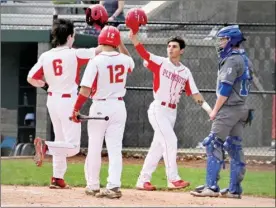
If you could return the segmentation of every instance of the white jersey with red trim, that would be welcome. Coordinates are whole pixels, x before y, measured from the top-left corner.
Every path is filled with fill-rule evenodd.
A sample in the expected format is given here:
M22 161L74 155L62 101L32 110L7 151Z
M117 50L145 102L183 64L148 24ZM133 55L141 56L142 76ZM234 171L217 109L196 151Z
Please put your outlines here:
M156 100L163 101L168 103L177 104L184 89L187 96L194 94L199 93L198 89L194 81L191 71L180 62L180 66L175 66L168 58L160 57L150 53L149 61L144 61L144 65L154 73L153 86L154 99Z
M32 68L29 72L28 77L35 79L43 79L43 75L45 79L49 86L48 92L61 93L66 93L70 94L73 93L77 93L77 88L79 83L80 75L80 67L88 63L90 59L95 57L95 48L85 49L75 49L67 47L57 47L43 53L40 57L37 62Z
M96 56L93 60L89 61L89 62L86 68L81 82L81 86L85 86L91 88L92 88L92 92L91 97L96 100L99 99L104 99L113 98L124 97L126 91L125 87L126 83L127 73L132 72L135 66L134 62L132 58L124 54L120 53L116 51L110 52L102 52Z

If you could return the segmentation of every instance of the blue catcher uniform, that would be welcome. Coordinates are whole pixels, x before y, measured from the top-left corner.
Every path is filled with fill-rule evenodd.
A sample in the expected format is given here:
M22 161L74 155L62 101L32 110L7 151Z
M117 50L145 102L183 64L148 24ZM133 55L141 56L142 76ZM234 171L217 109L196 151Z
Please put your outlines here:
M212 126L210 135L204 139L202 144L206 147L207 159L207 163L206 184L198 187L190 194L197 196L219 196L220 189L217 183L219 179L219 174L222 166L224 166L224 151L227 151L231 159L230 166L230 183L228 188L220 191L222 196L227 194L235 198L240 198L242 192L241 181L243 180L245 172L245 163L244 154L242 148L242 134L244 126L248 120L249 114L250 111L245 103L249 93L252 80L252 64L245 53L243 49L232 48L237 45L238 45L245 40L237 25L226 27L220 30L217 35L218 38L227 38L228 40L227 44L222 48L218 46L218 51L221 59L219 65L217 84L217 88L216 92L218 96L222 95L228 98L217 114Z

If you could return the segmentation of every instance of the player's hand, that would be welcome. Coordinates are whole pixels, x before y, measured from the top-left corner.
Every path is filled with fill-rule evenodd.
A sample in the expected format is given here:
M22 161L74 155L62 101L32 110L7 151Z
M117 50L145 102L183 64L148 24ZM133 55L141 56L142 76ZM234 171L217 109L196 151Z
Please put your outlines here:
M137 39L137 34L134 35L132 30L130 30L129 33L129 38L132 42L135 46L136 45L139 44L138 37Z
M135 35L134 35L132 30L130 29L129 33L129 37L131 41L135 40L137 38L135 33Z
M46 81L40 80L34 80L35 83L33 84L37 87L44 87L46 83L44 82Z
M45 81L45 85L42 87L41 88L47 92L47 91L49 87L49 86Z
M80 123L80 120L76 117L79 115L79 111L77 111L74 109L72 113L71 120L72 121L76 123Z
M114 21L114 17L110 17L109 16L108 21Z
M211 121L214 120L217 114L217 112L213 110L212 111L209 115Z

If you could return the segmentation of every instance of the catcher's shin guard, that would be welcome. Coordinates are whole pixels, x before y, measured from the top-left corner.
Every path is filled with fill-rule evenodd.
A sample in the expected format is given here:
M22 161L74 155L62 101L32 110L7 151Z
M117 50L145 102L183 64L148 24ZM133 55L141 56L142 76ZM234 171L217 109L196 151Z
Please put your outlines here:
M244 177L246 171L245 166L245 162L244 155L241 144L242 139L239 137L228 136L224 144L224 148L228 153L231 159L230 164L230 179L229 192L232 194L236 194L241 195L242 191L241 183Z
M206 184L205 186L216 192L217 192L219 191L219 187L217 183L219 179L219 175L221 168L222 165L224 161L224 158L223 141L214 135L212 132L209 136L204 139L202 143L206 148L207 157Z

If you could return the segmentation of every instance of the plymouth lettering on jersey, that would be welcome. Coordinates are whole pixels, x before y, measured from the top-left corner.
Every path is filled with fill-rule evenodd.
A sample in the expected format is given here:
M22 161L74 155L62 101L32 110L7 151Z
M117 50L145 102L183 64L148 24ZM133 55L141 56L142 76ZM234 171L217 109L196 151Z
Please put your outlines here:
M186 81L187 80L177 74L171 72L165 69L164 68L163 73L162 75L173 81L174 81L183 85L185 85Z

